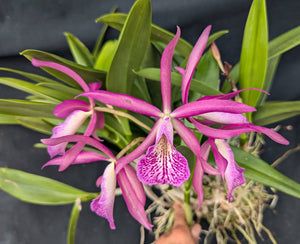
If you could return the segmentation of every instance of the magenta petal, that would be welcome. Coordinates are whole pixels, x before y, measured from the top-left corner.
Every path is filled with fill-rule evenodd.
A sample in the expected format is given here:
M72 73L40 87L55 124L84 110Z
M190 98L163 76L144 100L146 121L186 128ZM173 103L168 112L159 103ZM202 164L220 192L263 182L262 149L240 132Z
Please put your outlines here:
M199 209L201 205L203 200L203 188L202 184L203 178L203 174L204 174L202 166L197 156L193 178L193 186L198 196L198 202L199 200L198 207Z
M67 168L75 161L77 157L84 147L85 144L80 142L79 142L70 149L63 155L62 160L59 166L59 171L63 171Z
M74 79L83 89L85 91L89 91L89 87L88 86L85 82L79 75L69 68L57 63L45 61L41 61L34 58L32 58L32 64L37 67L46 67L50 68L55 69L62 72L67 75Z
M220 175L220 172L207 162L209 154L211 148L209 143L210 142L206 141L201 145L201 156L200 161L204 172L211 175Z
M211 147L213 154L215 158L216 164L218 167L224 181L225 175L225 174L228 164L227 160L222 155L219 151L219 149L215 144L215 140L214 140L210 138L209 137L208 141Z
M190 83L197 64L199 61L206 46L206 45L211 28L211 26L208 26L202 33L194 47L190 55L187 63L185 72L182 79L182 100L183 104L186 104L188 100L188 95Z
M167 140L170 143L168 144L173 144L173 127L169 117L165 117L162 121L162 122L157 132L156 139L156 144L159 141L162 135L165 135Z
M168 140L166 135L162 134L158 142L153 146L149 147L145 155L139 161L136 167L137 169L137 174L139 179L142 183L150 185L159 184L170 184L175 186L179 186L186 181L190 177L190 173L187 161L184 156L182 156Z
M116 228L114 223L113 214L113 210L115 197L116 179L115 171L114 167L114 163L110 163L106 168L103 175L101 187L101 192L99 196L95 199L92 202L90 206L92 211L94 212L98 215L107 219L109 223L111 229L115 229Z
M227 160L228 164L225 173L225 177L228 188L229 193L228 196L229 201L233 199L232 192L234 188L245 183L245 180L243 172L244 172L244 169L238 166L234 159L234 156L232 151L228 143L224 140L217 139L216 138L215 143L221 155Z
M97 117L97 121L95 125L95 130L100 129L100 130L104 129L105 122L105 118L103 113L98 111L95 112L95 113Z
M134 218L147 229L151 230L152 226L147 217L146 213L144 209L144 202L141 202L141 196L137 196L138 192L135 188L134 190L135 183L133 186L132 184L132 180L129 180L129 174L131 174L126 168L130 166L126 166L121 170L117 176L117 179L120 187L122 191L123 197L126 203L128 209L133 218Z
M216 112L222 112L238 114L242 113L251 112L255 111L255 108L252 107L245 104L232 101L210 99L212 100L201 100L188 103L181 106L174 110L171 114L172 117L177 118L185 118L203 114L203 113Z
M197 138L194 134L194 133L189 130L181 121L177 119L173 119L172 122L174 128L177 132L184 142L189 148L197 157L201 157L201 153L200 155L201 150L199 142Z
M233 92L225 94L217 95L207 96L201 97L203 98L197 99L199 100L197 101L202 100L219 99L226 100L230 99L234 97L241 92L247 90L255 90L260 91L268 95L270 95L269 93L261 89L255 88L246 88L244 89L243 89Z
M106 91L100 90L102 91L89 92L83 93L78 96L87 96L87 97L95 99L103 103L132 111L138 113L150 116L159 117L161 116L162 112L157 108L151 104L137 98L125 94L111 93L113 92Z
M73 99L69 99L71 100L67 100L57 105L54 110L53 113L56 117L63 118L67 117L70 113L76 110L80 110L86 112L90 111L90 105L86 102L79 100Z
M88 112L79 111L75 111L69 115L64 122L53 128L53 134L50 138L56 138L68 135L72 135L76 133L77 131L85 121L90 115L90 113ZM65 149L67 144L67 142L65 142L58 145L48 146L47 149L50 156L51 157L53 157L57 155L62 155L65 153Z
M134 150L130 153L123 157L119 159L118 160L116 168L116 173L118 174L119 171L126 165L135 160L145 153L149 146L153 145L154 142L156 137L157 131L160 126L162 122L162 120L160 119L158 120L157 120L152 129L142 143Z
M216 138L221 139L227 139L234 136L251 131L255 131L252 129L247 127L236 129L229 130L223 129L216 129L202 124L201 121L196 119L190 118L191 121L194 125L200 132L208 137Z
M135 194L138 198L139 200L142 204L144 206L146 202L146 197L144 189L143 184L138 180L136 172L130 165L127 165L123 168L127 176L127 178L130 184L135 192Z
M202 117L208 120L213 121L220 124L247 124L249 123L245 117L241 114L237 114L220 112L211 112L209 113L201 114L201 118Z
M171 80L172 62L173 54L181 32L179 27L177 25L177 32L175 36L172 40L166 47L162 54L161 63L161 70L160 74L161 80L161 89L163 108L163 112L166 113L170 113L171 111Z
M79 153L76 158L71 164L81 164L94 162L99 161L108 161L109 159L102 155L101 155L98 153L90 151L83 151ZM61 164L63 160L63 156L62 156L60 157L59 157L52 159L45 164L44 164L42 168L52 165L59 165Z
M100 89L102 85L102 82L96 82L92 83L89 83L90 92L91 91L96 91Z
M43 139L40 141L46 145L51 146L57 145L61 143L70 142L81 142L85 144L89 145L96 148L108 156L109 158L114 159L115 159L115 156L114 155L108 148L98 141L92 138L86 136L80 135L69 135L71 136L66 136L55 138Z
M266 135L271 139L276 142L284 145L288 145L289 143L289 141L285 139L285 138L275 131L271 129L265 127L257 126L252 124L248 124L244 125L242 124L238 124L240 125L228 125L221 127L221 129L228 130L240 130L244 129L244 130L248 129L248 131L255 131L259 133L262 133Z

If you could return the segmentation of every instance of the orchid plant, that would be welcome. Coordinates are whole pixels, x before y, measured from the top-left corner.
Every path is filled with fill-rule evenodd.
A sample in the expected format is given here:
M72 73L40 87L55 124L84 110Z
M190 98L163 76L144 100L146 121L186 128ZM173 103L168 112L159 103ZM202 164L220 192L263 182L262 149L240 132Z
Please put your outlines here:
M70 230L75 229L80 209L80 202L91 201L90 210L108 221L111 229L115 229L113 210L118 184L130 214L146 229L154 232L156 238L172 224L172 203L176 201L184 205L188 223L192 223L192 216L201 216L211 223L208 233L213 232L217 235L219 243L225 243L230 235L220 227L216 227L212 216L203 210L211 208L208 201L219 187L215 183L220 176L226 184L221 189L222 202L228 205L228 209L220 207L219 211L225 211L228 218L233 211L227 211L231 204L254 193L253 189L258 188L265 192L263 184L300 198L300 185L283 175L259 158L258 152L263 143L262 134L283 145L289 145L288 141L276 131L263 126L298 114L300 101L275 103L265 102L265 98L271 86L271 78L276 68L270 64L284 52L299 44L299 38L293 42L285 42L287 37L300 35L299 27L268 43L265 1L254 0L246 24L240 63L232 68L227 62L224 67L218 48L215 43L226 31L210 34L212 26L206 27L193 47L180 37L180 28L173 34L151 23L151 5L149 0L137 0L129 14L112 13L99 18L105 25L103 33L110 26L121 31L118 41L108 41L102 44L103 36L100 37L92 54L73 34L66 34L75 63L52 54L36 50L25 50L22 54L36 67L40 67L58 79L56 80L21 71L2 68L7 71L19 74L34 81L38 86L28 81L5 77L0 78L0 83L25 91L32 95L25 100L1 99L0 104L1 123L20 124L51 136L40 141L39 147L46 148L51 158L43 167L57 166L60 172L73 165L104 161L108 163L103 173L95 182L101 194L85 192L50 179L7 168L0 168L1 189L24 201L43 204L74 204L70 222ZM231 236L237 240L236 232L241 232L246 238L255 239L250 222L260 221L248 219L243 204L235 205L237 215L224 228L231 232ZM222 88L218 83L212 84L208 77L201 76L203 62L210 67L219 79L219 71L226 78ZM165 210L156 222L150 219L150 213L162 203ZM266 203L272 198L272 193L254 196L253 203L247 198L248 203L255 205L255 201ZM69 230L68 243L73 243L75 232ZM160 189L160 194L153 199L153 188ZM153 201L147 211L146 195ZM241 219L249 221L240 228ZM15 182L17 188L6 182ZM240 195L239 187L245 192ZM257 233L262 230L255 226ZM213 183L203 185L203 181ZM252 188L243 186L251 184Z

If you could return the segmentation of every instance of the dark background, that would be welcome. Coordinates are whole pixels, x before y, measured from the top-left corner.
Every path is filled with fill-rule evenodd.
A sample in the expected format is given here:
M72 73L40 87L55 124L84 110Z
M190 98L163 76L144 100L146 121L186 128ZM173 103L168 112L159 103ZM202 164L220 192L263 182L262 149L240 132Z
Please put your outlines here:
M76 0L0 0L0 66L8 67L43 74L39 69L33 68L26 59L17 55L20 51L30 48L52 52L59 55L70 57L63 31L71 32L91 48L97 37L102 24L93 22L97 17L109 12L115 5L119 6L119 11L127 13L134 1ZM207 25L212 24L212 32L227 29L231 32L218 40L217 44L224 60L234 64L239 60L243 29L251 3L251 0L188 0L152 0L153 16L153 23L174 32L177 24L182 28L182 37L194 44L201 32ZM66 243L68 220L72 205L52 207L28 204L20 201L1 191L0 192L0 244L35 244L39 243L52 244ZM57 167L50 167L40 170L41 167L49 158L45 150L33 148L33 144L46 136L19 126L0 126L0 166L18 169L56 179L88 191L98 191L94 184L96 179L102 172L105 165L97 164L72 167L61 173L57 172ZM77 233L77 243L139 243L139 224L129 215L122 197L117 197L114 210L114 214L117 230L111 231L106 220L97 216L89 210L89 203L83 204L83 210L80 215ZM300 243L300 200L279 192L279 200L275 211L267 210L265 215L264 224L271 229L279 244ZM282 56L271 93L270 100L300 100L299 70L300 66L300 46ZM292 0L267 0L269 28L269 36L270 40L300 24L300 1ZM299 117L280 122L283 128L280 132L290 141L290 146L282 146L267 140L268 144L262 156L267 162L273 162L288 149L296 147L300 140ZM286 175L299 182L300 165L299 160L300 152L296 152L276 168ZM0 86L0 98L23 98L24 94L8 87ZM284 128L288 125L293 125L293 130L289 131ZM147 244L152 239L147 236ZM109 35L114 36L115 32L111 31Z

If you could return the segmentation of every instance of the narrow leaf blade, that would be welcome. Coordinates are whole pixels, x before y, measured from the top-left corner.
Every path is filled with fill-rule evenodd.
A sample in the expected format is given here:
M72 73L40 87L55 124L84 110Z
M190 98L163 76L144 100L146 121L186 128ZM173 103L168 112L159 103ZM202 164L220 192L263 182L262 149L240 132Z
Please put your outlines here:
M66 32L65 31L65 36L66 36L69 47L74 59L77 64L92 68L94 62L92 54L90 52L86 46L76 37L70 33Z
M242 89L250 87L254 88L258 88L262 89L264 85L264 81L266 72L268 52L268 29L266 11L265 0L254 0L249 13L245 28L241 53L240 67L239 80L240 88ZM251 106L256 106L260 92L253 90L249 90L241 94L243 102Z
M300 184L294 181L281 173L272 167L261 159L254 156L247 152L236 147L231 146L233 151L235 159L239 165L245 169L244 173L246 177L252 180L260 183L266 186L272 187L278 190L295 197L300 198Z
M138 0L133 6L127 18L119 38L119 43L107 75L106 86L108 91L130 94L133 86L133 82L135 75L131 70L139 69L145 55L145 53L150 42L151 18L151 4L149 0Z
M31 60L33 57L39 60L45 61L49 61L57 63L65 66L71 69L79 75L81 76L84 81L88 83L105 81L106 76L106 72L104 71L96 70L82 66L53 54L37 50L29 49L26 50L20 53L23 55L28 59ZM68 76L59 71L53 69L47 68L43 68L43 69L57 78L74 87L78 87L78 84L72 79Z
M48 178L28 173L18 170L6 168L0 168L0 187L2 190L19 199L26 202L38 204L55 205L67 204L72 203L78 198L82 199L87 200L94 198L96 194L85 192L70 186Z
M278 122L282 120L287 119L300 114L300 101L276 101L272 102L267 102L257 108L257 111L253 113L253 120L254 124L260 125L262 126Z

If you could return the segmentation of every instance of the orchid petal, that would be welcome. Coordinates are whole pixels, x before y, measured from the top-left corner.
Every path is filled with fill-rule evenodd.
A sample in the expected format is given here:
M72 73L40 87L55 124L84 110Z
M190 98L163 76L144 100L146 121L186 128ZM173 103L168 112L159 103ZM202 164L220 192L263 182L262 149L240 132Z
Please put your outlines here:
M114 167L114 163L110 163L106 168L103 175L101 187L101 192L99 196L95 199L92 202L90 206L92 211L94 212L98 215L107 219L109 223L111 229L115 229L116 228L114 223L113 214L113 210L115 197L116 179L115 171Z
M244 184L245 182L244 174L243 173L244 169L238 166L234 159L234 156L232 151L228 143L224 140L217 139L216 138L215 143L221 155L227 160L228 164L225 173L225 177L228 188L229 193L228 194L228 199L229 201L233 199L232 193L233 189L240 185Z
M93 112L88 125L84 133L84 136L89 136L94 132L96 123L97 123L97 115Z
M85 144L89 145L96 148L108 156L109 158L114 159L115 159L115 156L114 155L108 148L98 141L92 138L86 136L80 135L70 135L68 136L64 136L56 138L52 138L44 139L41 140L42 143L49 146L52 146L67 142L81 142Z
M136 172L130 165L127 165L123 168L127 176L127 178L129 182L132 187L132 188L135 192L135 193L139 200L142 204L144 206L146 202L146 197L144 189L143 184L138 180Z
M116 168L116 173L118 174L121 169L126 165L135 160L145 153L149 146L153 145L154 142L156 137L157 131L160 126L162 122L162 120L160 119L156 121L156 122L151 130L148 135L140 145L130 153L123 157L119 159L118 160Z
M230 99L234 97L241 92L247 90L256 90L264 93L268 95L271 95L268 92L258 88L247 88L243 89L233 92L225 94L217 95L205 96L199 99L198 100L198 101L202 100L219 99L226 100Z
M172 125L169 117L165 117L162 121L162 122L157 132L156 139L156 144L159 141L162 135L165 135L167 140L170 143L168 144L173 144L173 127Z
M204 172L211 175L220 175L220 172L207 162L209 154L211 147L208 141L205 141L201 146L201 156L200 161Z
M96 91L100 89L102 85L102 82L96 82L92 83L89 83L89 87L90 89L88 90L92 91Z
M99 161L107 161L110 159L98 153L91 151L83 151L79 153L76 158L71 164L82 164L94 162ZM59 157L52 159L45 164L43 165L42 169L47 166L54 165L59 165L62 163L63 157L62 155L61 157Z
M192 51L189 57L186 67L185 74L183 75L182 82L182 100L183 104L186 104L188 100L188 95L190 83L197 64L199 61L206 46L206 45L211 28L211 26L208 26L202 33L199 38Z
M158 137L158 140L154 146L149 147L145 155L139 161L136 167L137 171L138 179L145 184L151 185L158 184L170 184L175 186L179 186L189 178L190 174L188 164L186 158L179 153L175 148L171 142L173 139L170 140L168 137L168 133L172 130L172 125L169 121L168 123L162 123L161 127L164 128L159 128L158 133L162 134Z
M200 209L201 203L202 205L203 197L203 187L202 183L203 179L203 174L204 174L202 166L197 156L193 178L193 186L198 196L198 201L199 201L198 205L198 209Z
M213 121L222 124L247 124L249 123L245 117L241 114L236 114L221 112L208 112L210 113L201 114L201 118L202 117L211 121Z
M73 99L69 99L71 100L67 100L57 105L54 110L53 113L56 117L63 118L67 117L70 113L76 110L78 110L86 112L91 111L90 106L87 102L79 100Z
M177 70L182 76L185 74L185 69L180 67L174 67L176 71Z
M197 138L181 121L177 119L173 119L172 122L174 128L184 142L188 147L197 157L201 157L201 153L200 155L201 150L199 142Z
M83 149L85 144L81 142L79 142L70 149L63 155L62 160L59 166L59 170L57 171L63 171L71 165L76 159L78 155L82 150Z
M216 164L218 167L224 181L225 174L228 164L227 160L221 155L216 145L215 144L214 140L211 138L209 138L208 141L211 147L213 154L214 155Z
M147 229L150 231L153 225L149 222L146 213L144 209L144 203L140 201L140 196L137 196L137 192L135 191L134 187L131 183L131 182L128 178L128 170L124 170L128 167L126 166L121 170L117 176L117 179L120 187L122 191L123 197L126 203L128 209L133 218L134 218Z
M239 130L243 129L243 127L248 129L250 131L255 131L259 133L262 133L266 135L271 139L276 142L284 145L288 145L289 143L289 141L285 139L285 138L275 131L271 129L264 127L258 126L251 124L247 124L245 125L228 125L221 127L222 129L227 130L233 130L237 129Z
M100 90L102 91L89 92L83 93L78 96L87 96L87 97L95 99L105 104L106 104L118 107L138 113L150 116L159 117L161 116L162 112L157 108L151 104L137 98L125 94L111 93L113 92L106 91Z
M96 116L96 121L94 126L94 130L92 134L92 135L95 139L99 141L103 141L102 139L98 137L97 132L98 129L103 130L104 128L105 122L105 118L103 113L99 111L94 111L94 115Z
M76 133L76 132L90 115L90 113L88 112L79 111L75 111L69 115L64 122L53 128L53 134L50 138L56 138L68 135L72 135ZM67 144L67 142L56 145L51 146L53 145L47 147L47 150L51 158L57 155L62 155L65 153L65 149Z
M162 54L161 61L161 70L160 74L161 82L161 89L163 108L163 112L166 113L170 113L171 111L171 80L172 62L173 54L177 43L181 33L180 29L177 25L177 31L175 37L169 43L164 50Z
M183 105L174 110L171 114L172 117L177 118L185 118L193 116L200 115L204 113L215 112L222 112L238 114L243 113L256 111L256 109L252 107L242 103L231 101L210 99L212 100L203 100L191 102Z
M32 58L32 64L36 67L46 67L54 69L60 71L69 76L73 79L82 87L85 92L89 91L89 87L86 83L79 75L69 68L54 62L42 61Z
M102 175L98 177L96 181L96 186L99 187L101 186L103 178L103 175Z
M196 119L190 118L190 121L193 123L197 130L198 130L203 134L208 137L216 138L221 139L227 139L234 136L242 134L248 132L253 131L255 130L248 127L241 128L229 130L223 129L225 127L221 127L221 129L217 129L204 125L201 123L201 119L200 121Z

